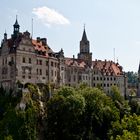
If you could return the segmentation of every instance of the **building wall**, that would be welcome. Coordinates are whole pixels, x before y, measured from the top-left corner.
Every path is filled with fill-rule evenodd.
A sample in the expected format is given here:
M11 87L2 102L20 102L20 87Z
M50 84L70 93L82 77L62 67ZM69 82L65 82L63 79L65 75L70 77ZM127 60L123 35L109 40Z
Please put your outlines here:
M123 88L127 85L125 85L124 75L118 75L110 74L112 75L107 75L103 73L98 69L92 67L92 53L90 53L89 43L88 46L88 50L83 50L87 52L86 53L86 54L82 52L79 54L79 58L85 59L85 63L87 63L87 65L83 65L81 66L77 59L73 59L72 64L73 65L69 65L65 62L65 58L61 55L59 55L63 53L62 50L58 53L55 53L51 55L50 56L48 51L48 55L42 55L37 53L28 32L25 32L23 35L21 40L17 47L16 52L10 52L9 53L10 49L6 40L5 41L2 46L1 50L0 61L0 83L5 87L9 87L7 88L13 87L17 81L19 81L24 84L27 83L52 83L56 86L60 86L64 85L73 86L75 87L81 83L85 83L91 87L95 87L99 86L105 90L106 92L110 92L111 86L113 85L117 85L120 89L122 96L124 96L125 88ZM80 44L81 49L85 42ZM90 60L90 65L86 62ZM113 63L112 61L111 64Z

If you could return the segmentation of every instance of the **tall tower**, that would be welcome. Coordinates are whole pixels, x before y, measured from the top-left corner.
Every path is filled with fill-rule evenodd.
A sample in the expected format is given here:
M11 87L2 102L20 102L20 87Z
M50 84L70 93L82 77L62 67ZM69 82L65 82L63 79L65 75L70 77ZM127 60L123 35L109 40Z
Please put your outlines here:
M87 64L89 66L91 66L92 62L92 53L90 53L90 44L87 38L86 31L85 32L85 27L84 25L84 29L81 41L80 42L80 53L78 53L78 59L84 60Z
M17 16L16 15L16 20L14 26L13 24L14 29L13 33L14 37L17 37L18 33L19 33L20 25L19 25L17 20Z

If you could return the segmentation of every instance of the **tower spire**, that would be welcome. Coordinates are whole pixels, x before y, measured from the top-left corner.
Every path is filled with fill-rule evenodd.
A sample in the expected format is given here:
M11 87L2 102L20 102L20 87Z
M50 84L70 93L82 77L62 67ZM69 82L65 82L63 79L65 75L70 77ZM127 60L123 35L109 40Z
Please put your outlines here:
M14 30L14 32L13 32L16 37L19 32L20 26L18 23L17 14L16 16L16 20L14 26L13 24Z
M85 23L84 25L84 29L82 37L82 41L88 41L85 29Z

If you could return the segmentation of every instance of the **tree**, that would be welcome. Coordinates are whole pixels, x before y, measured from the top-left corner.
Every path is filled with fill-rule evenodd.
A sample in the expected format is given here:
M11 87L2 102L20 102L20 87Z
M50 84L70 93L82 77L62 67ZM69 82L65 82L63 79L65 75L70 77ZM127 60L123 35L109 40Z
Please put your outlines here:
M124 140L128 138L130 138L130 140L135 140L139 139L140 133L140 116L138 116L135 114L127 116L125 115L121 121L122 122L118 121L112 123L112 127L109 132L108 134L111 139L112 140Z
M107 95L110 97L111 97L111 98L115 104L115 105L120 111L120 119L124 117L123 116L126 114L129 114L130 112L130 108L127 101L122 97L118 87L116 86L112 86L111 88L111 92Z
M83 115L83 125L85 128L84 139L87 140L95 139L96 138L105 139L107 136L108 129L110 128L112 121L118 120L119 118L119 111L115 106L111 99L112 98L107 97L105 93L102 91L96 88L87 88L78 92L82 92L79 94L82 94L85 99L86 104L85 108L85 112Z
M83 114L85 106L85 101L83 97L75 92L72 87L71 88L66 87L59 90L58 91L55 96L51 98L47 105L47 138L56 140L63 139L72 140L70 139L77 140L78 140L82 138L81 128L80 123L81 123L80 119L82 114Z
M138 140L138 138L134 132L130 132L126 130L125 131L124 129L123 134L122 136L118 136L117 135L116 140Z

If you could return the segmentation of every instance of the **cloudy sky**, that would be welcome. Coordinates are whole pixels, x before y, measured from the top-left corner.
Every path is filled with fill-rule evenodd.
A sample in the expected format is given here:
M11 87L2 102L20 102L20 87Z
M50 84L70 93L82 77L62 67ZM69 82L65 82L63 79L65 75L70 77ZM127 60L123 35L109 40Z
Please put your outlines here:
M84 23L86 27L87 36L90 42L91 50L93 54L93 59L98 59L103 60L105 59L110 60L114 60L114 55L116 62L118 60L123 67L125 71L137 71L140 59L140 1L138 0L55 0L26 0L22 1L18 0L5 0L1 1L0 8L0 40L2 40L5 29L8 34L9 38L13 30L13 25L15 21L16 15L18 15L18 19L20 26L20 31L23 32L27 30L32 33L32 17L33 19L33 38L36 38L38 36L47 38L49 46L55 51L59 51L63 47L65 54L65 56L69 57L76 56L79 51L79 41L81 40L83 29ZM115 49L115 56L114 54Z

